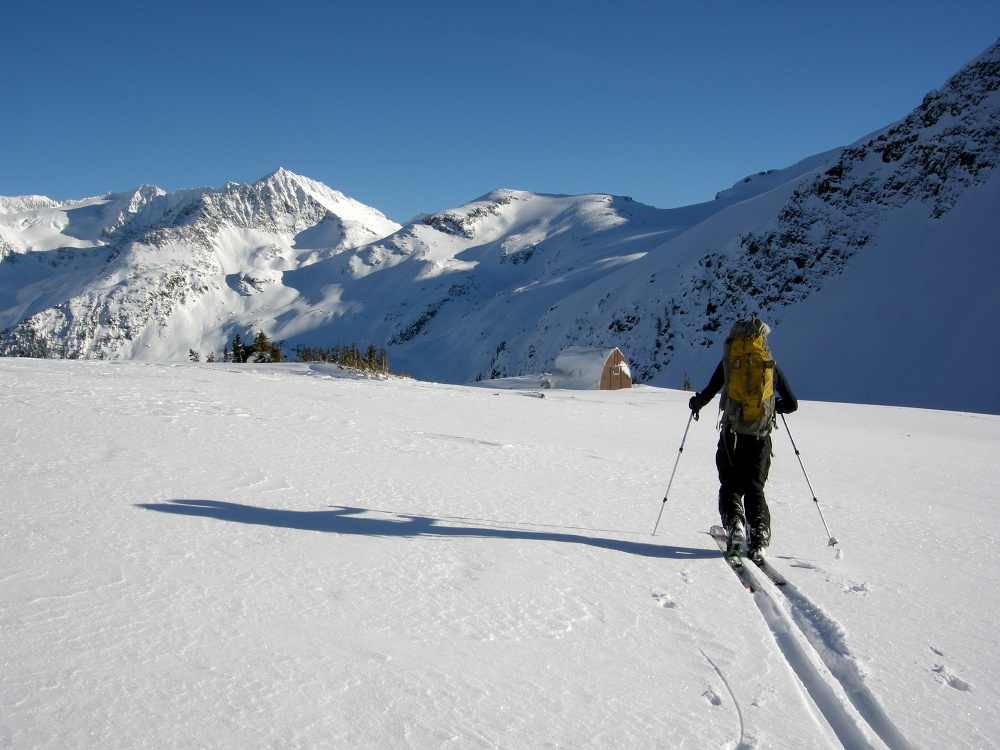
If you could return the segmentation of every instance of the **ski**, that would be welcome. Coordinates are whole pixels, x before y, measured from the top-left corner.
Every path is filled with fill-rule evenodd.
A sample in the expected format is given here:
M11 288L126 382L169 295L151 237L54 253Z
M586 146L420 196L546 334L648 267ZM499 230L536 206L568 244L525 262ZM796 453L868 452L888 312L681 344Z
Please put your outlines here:
M775 570L766 559L762 559L758 562L750 558L753 563L769 578L774 585L779 586L784 586L787 582L784 577Z
M709 533L716 542L725 560L747 590L753 593L756 591L753 579L744 566L742 559L738 556L731 556L727 554L728 542L728 535L721 526L713 526Z

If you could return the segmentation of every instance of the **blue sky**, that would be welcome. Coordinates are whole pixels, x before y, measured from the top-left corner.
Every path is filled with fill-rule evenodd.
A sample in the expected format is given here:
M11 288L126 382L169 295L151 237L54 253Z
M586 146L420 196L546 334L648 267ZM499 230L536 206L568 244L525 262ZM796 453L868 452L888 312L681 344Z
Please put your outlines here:
M53 2L49 0L5 0L0 40L0 195L42 194L57 199L77 199L152 183L166 190L255 181L281 166L320 181L403 222L418 213L453 208L500 187L548 193L612 193L664 208L703 202L750 173L789 166L805 157L849 143L906 115L923 97L1000 37L1000 3L968 0L836 2L671 2L510 0L318 2Z

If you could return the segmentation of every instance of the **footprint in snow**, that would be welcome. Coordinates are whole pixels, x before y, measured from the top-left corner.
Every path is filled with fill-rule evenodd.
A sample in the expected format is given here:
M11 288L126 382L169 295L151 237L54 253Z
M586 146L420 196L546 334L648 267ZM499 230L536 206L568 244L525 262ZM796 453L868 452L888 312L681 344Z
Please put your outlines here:
M671 609L677 607L676 603L671 600L668 594L664 593L653 592L652 595L653 599L662 607L666 609Z
M936 665L932 670L935 674L935 678L943 684L960 691L967 692L972 690L971 684L957 677L950 672L945 665Z

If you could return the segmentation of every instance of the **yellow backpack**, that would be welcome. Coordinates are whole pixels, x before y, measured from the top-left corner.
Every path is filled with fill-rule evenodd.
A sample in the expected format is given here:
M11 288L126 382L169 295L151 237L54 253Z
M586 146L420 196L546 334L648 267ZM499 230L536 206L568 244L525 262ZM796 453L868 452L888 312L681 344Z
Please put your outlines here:
M720 403L722 413L720 424L739 433L761 436L768 435L775 421L775 400L773 382L773 372L775 365L767 340L769 327L753 315L750 320L736 323L732 328L724 344L723 366L726 384Z

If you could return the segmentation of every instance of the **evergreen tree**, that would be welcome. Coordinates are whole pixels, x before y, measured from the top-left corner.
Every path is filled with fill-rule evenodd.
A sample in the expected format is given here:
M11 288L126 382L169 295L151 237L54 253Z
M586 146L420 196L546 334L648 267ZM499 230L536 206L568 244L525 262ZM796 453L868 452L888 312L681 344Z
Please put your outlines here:
M247 351L244 361L251 359L255 362L264 363L274 363L284 361L282 350L282 344L279 342L273 342L269 339L264 331L260 330L254 336L253 343Z
M247 360L248 353L238 332L234 337L232 343L232 362L237 363L245 363Z
M257 362L267 362L271 361L269 356L271 344L265 333L261 330L255 335L251 351L255 355L254 360Z

